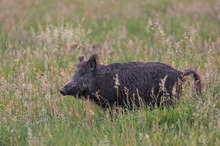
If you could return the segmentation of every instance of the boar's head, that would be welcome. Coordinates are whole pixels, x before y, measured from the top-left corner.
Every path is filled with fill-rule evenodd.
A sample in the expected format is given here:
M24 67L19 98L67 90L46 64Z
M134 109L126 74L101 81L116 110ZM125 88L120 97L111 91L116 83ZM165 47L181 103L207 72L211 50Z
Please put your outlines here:
M95 73L96 71L97 59L97 55L95 54L90 57L88 61L84 61L84 57L82 57L82 56L78 58L79 62L76 70L74 75L70 81L60 90L60 92L63 96L67 95L71 95L76 97L87 96L89 92L89 87L94 80Z

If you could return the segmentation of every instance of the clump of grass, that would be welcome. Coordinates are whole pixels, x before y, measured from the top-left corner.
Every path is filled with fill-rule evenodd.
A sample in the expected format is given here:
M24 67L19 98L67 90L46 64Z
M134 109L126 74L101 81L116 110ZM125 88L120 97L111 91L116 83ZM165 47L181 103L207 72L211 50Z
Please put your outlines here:
M51 47L52 44L53 48L55 46L59 47L59 46L63 47L62 46L69 48L67 49L70 49L75 46L77 47L81 47L85 45L88 41L88 35L90 34L90 30L88 30L81 25L79 25L75 27L70 24L64 24L66 25L62 25L56 26L48 25L45 30L46 31L41 31L40 35L38 37L40 42L44 43L47 46Z
M155 21L149 20L148 23L147 28L146 28L148 32L152 34L152 43L153 49L149 51L151 54L156 51L157 53L157 58L159 61L164 60L162 61L167 62L170 64L175 67L181 66L185 68L189 67L191 64L191 62L195 62L194 65L197 66L196 61L194 60L198 60L200 56L196 55L200 50L197 45L200 43L200 39L197 33L196 34L196 30L191 27L184 33L182 35L178 40L173 39L174 36L171 36L167 34L163 25L160 21L156 20ZM172 60L169 59L172 58ZM166 54L168 55L163 55Z

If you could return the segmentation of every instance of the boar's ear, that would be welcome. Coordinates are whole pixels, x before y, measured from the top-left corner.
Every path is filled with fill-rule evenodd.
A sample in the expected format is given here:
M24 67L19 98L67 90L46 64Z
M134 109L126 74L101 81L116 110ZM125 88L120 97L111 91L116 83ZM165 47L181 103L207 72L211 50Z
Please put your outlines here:
M97 62L97 58L98 58L97 54L93 54L95 55L92 55L89 59L87 63L90 67L91 72L92 71L96 69Z
M79 62L83 62L84 60L84 56L79 56L81 57L78 57Z

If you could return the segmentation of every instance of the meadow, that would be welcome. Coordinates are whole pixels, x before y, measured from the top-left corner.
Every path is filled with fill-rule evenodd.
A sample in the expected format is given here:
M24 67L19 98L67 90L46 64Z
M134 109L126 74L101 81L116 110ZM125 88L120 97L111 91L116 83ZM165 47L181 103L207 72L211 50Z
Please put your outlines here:
M80 146L93 145L103 146L116 145L125 146L144 145L206 145L215 146L220 145L220 12L220 0L187 0L183 1L177 0L97 0L46 0L0 0L0 7L0 138L0 146L7 146L42 146L46 145L61 146L76 145ZM99 55L101 63L106 64L117 62L139 61L144 62L158 61L169 64L181 71L192 67L196 69L203 79L203 94L201 100L196 100L192 84L192 78L187 78L182 96L175 108L167 107L163 109L157 108L152 110L147 107L125 113L117 112L111 117L108 112L87 101L77 99L70 96L62 97L58 91L73 75L78 62L77 58L83 54L86 58L95 53Z

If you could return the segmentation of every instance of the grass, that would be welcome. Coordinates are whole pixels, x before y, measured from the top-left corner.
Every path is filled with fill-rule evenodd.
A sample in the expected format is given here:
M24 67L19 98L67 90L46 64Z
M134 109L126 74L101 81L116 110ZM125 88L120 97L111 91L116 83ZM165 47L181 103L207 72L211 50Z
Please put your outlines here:
M147 1L141 0L133 1L129 0L115 1L66 0L62 1L36 1L14 0L10 1L2 0L0 4L0 83L0 144L5 146L12 145L216 145L220 144L220 48L220 33L219 2L214 0L208 1L193 0L187 1L169 0ZM175 108L156 109L151 110L147 108L123 113L116 113L111 119L108 112L86 101L79 100L72 97L62 97L58 91L72 76L77 64L77 57L81 55L88 57L94 53L99 53L101 63L107 64L115 62L140 61L146 62L151 61L160 61L171 65L180 70L184 70L193 67L200 73L203 79L203 91L202 102L195 101L191 78L187 80L181 100Z

